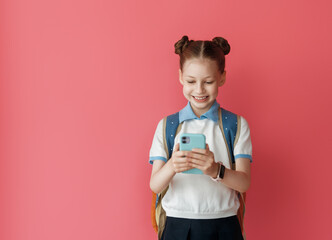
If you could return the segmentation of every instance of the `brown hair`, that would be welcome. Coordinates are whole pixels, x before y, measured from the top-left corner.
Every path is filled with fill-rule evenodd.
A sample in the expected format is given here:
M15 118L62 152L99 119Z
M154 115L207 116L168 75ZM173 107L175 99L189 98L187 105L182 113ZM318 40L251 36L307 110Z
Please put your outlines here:
M180 55L180 68L182 72L183 66L185 61L194 58L207 58L211 60L215 60L217 64L219 70L221 74L224 72L225 64L225 57L230 51L230 46L227 40L221 37L216 37L211 40L213 41L206 41L198 40L196 41L188 39L188 36L184 35L181 39L174 44L176 54Z

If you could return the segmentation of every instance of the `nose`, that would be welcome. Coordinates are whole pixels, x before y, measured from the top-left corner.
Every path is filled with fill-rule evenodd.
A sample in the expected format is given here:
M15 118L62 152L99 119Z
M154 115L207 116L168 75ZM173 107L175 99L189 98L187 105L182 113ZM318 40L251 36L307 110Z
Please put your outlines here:
M198 82L196 85L196 90L197 94L200 94L204 92L204 88L203 84Z

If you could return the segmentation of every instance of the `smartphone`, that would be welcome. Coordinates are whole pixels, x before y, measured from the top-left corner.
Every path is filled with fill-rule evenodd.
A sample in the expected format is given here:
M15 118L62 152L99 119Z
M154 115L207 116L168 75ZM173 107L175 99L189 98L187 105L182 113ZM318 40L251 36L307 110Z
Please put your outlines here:
M186 133L182 133L180 136L179 150L182 151L190 151L194 148L206 149L206 138L204 134L196 134ZM203 173L200 169L194 168L183 172L181 173L194 174L203 174Z

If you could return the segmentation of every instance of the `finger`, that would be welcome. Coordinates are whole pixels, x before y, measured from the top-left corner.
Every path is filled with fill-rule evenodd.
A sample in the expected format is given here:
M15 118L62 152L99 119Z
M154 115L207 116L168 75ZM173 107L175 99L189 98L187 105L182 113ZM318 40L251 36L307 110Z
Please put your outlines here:
M177 150L179 149L175 149L178 151L173 152L172 154L172 158L176 158L185 157L187 154L188 156L188 151L179 151Z
M209 146L206 142L206 150L209 151Z
M188 164L190 161L191 160L187 157L178 157L180 158L175 158L173 159L173 163L178 164Z
M178 151L176 154L176 156L183 157L185 157L189 155L191 151Z
M189 161L188 157L176 156L173 157L173 162L176 163L184 163L189 162Z
M207 152L207 149L205 149L193 148L192 151L198 153L204 154L204 156Z
M190 153L189 153L187 157L190 159L195 159L205 161L207 160L207 155L199 153L192 152Z
M202 170L203 171L204 170L204 166L202 165L200 165L196 163L192 163L189 165L193 168L196 168Z
M174 148L173 151L174 152L180 151L179 150L179 143L177 143Z
M191 167L189 162L173 162L173 167L175 171L176 169L176 172L179 172L179 169L182 169L182 171L193 168Z
M177 169L184 168L182 169L186 168L190 168L193 167L189 164L187 163L183 163L181 164L174 164L174 168Z
M201 166L204 166L208 163L204 160L196 159L190 159L189 165L192 166L193 164Z

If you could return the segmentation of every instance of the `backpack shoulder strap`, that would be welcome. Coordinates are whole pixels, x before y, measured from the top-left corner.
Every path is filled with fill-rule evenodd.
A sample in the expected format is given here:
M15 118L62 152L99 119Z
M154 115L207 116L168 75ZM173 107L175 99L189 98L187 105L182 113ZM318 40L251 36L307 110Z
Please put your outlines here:
M163 127L164 125L164 132L163 137L164 135L164 141L165 149L167 153L167 160L171 158L173 150L174 143L175 137L178 131L179 131L178 127L180 127L183 125L179 126L179 112L178 112L164 118Z
M240 116L227 110L223 108L219 108L219 126L222 132L226 145L230 161L230 165L234 171L235 167L234 148L234 146L235 146L238 140L240 133L241 126L240 128L241 121Z

